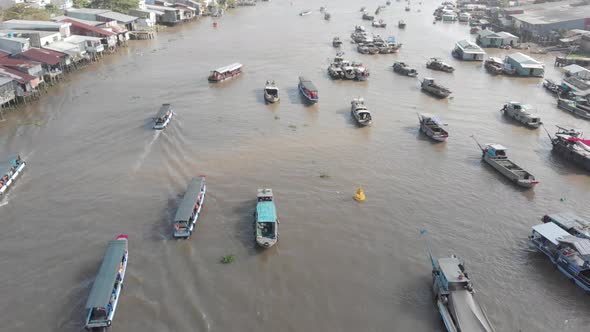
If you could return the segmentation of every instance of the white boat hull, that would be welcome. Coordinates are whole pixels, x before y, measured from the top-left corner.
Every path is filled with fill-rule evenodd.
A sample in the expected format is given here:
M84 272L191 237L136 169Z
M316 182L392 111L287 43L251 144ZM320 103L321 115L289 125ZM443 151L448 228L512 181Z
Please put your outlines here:
M161 130L167 127L171 120L173 115L172 114L162 123L158 124L154 124L153 129L157 130Z
M26 163L25 162L21 162L19 166L9 179L1 189L0 187L0 195L3 195L13 184L20 175L24 169L26 165Z

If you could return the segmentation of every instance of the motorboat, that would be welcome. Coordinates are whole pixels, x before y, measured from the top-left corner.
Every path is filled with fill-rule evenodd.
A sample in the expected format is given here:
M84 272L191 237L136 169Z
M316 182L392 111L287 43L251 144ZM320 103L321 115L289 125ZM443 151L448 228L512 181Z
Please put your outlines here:
M558 97L558 102L557 106L561 109L567 111L585 119L590 120L590 111L586 110L582 108L577 105L576 101L568 99L563 99L560 97Z
M26 166L26 163L21 159L20 155L17 154L9 156L5 161L0 162L0 199L4 196L8 190L14 183L21 174Z
M345 75L343 70L341 67L334 65L336 64L331 64L328 68L328 73L331 78L336 79L341 79L345 78Z
M549 79L545 79L543 82L543 87L552 93L559 96L566 91L558 84L553 81L554 80Z
M331 18L331 14L327 12L325 12L324 15L324 19L326 20L330 20Z
M332 43L333 47L337 48L341 47L342 43L342 42L339 37L334 37Z
M361 65L357 66L354 66L354 71L355 75L354 79L360 81L364 81L368 80L370 76L370 72L369 71L365 66Z
M499 144L490 143L486 144L482 147L479 143L477 143L482 151L482 159L500 173L513 182L522 187L531 188L539 183L532 174L526 171L507 158L507 148Z
M274 103L279 101L280 100L279 93L279 89L274 81L267 81L265 85L264 92L264 98L266 102L270 103Z
M209 82L218 82L237 76L241 74L243 65L239 63L235 63L230 65L213 70L210 74L208 78Z
M255 217L255 237L257 245L264 248L269 248L273 246L277 243L279 235L278 231L279 219L277 215L275 202L272 189L265 188L263 189L258 189L256 210L254 215Z
M403 29L405 29L406 25L406 24L403 20L399 20L401 21L398 21L398 28Z
M561 127L558 126L558 130L553 138L548 134L552 144L554 152L570 162L583 168L588 171L590 171L590 140L582 139L582 133L580 130Z
M406 6L405 9L406 12L409 12L411 10L409 6Z
M436 83L435 82L433 78L424 78L421 84L421 88L422 90L435 96L436 97L443 99L448 97L451 93L451 91L445 87L442 86Z
M416 77L419 73L415 70L417 69L412 68L405 63L403 62L395 62L393 65L393 71L402 75L408 76L411 77Z
M174 220L174 232L173 234L174 238L179 238L188 239L194 230L204 202L206 191L205 176L201 176L192 179L188 186L183 198L177 210Z
M367 14L369 13L364 12L362 16L362 19L365 20L372 21L374 20L374 16Z
M154 118L154 123L153 128L157 130L161 130L163 129L168 125L172 118L174 113L171 104L167 103L164 103L160 108L158 112Z
M375 19L372 23L372 25L373 27L386 28L387 24L385 23L383 19L378 20L380 21L375 21Z
M128 235L122 234L117 236L114 240L109 241L104 258L94 282L85 306L86 314L85 328L89 330L105 328L111 326L121 294L128 261Z
M301 11L299 14L300 16L304 16L308 15L312 13L311 10L303 10L305 11Z
M318 95L318 91L315 85L308 79L300 75L299 80L298 88L301 93L309 103L317 103L319 99Z
M443 142L448 138L448 132L442 127L447 126L443 122L436 117L430 114L420 114L418 115L420 126L420 130L426 135L432 139L436 141Z
M535 114L534 109L531 105L521 103L512 101L504 105L501 111L505 115L512 118L517 121L529 127L534 128L539 128L542 124L541 120L539 116Z
M351 115L360 126L366 126L372 124L372 117L370 112L367 108L364 103L364 98L356 98L351 101Z
M490 73L494 75L502 74L504 72L504 68L503 61L499 58L495 57L491 57L484 61L484 66L486 70Z
M426 67L429 69L451 73L454 71L454 68L437 58L432 58L426 63Z

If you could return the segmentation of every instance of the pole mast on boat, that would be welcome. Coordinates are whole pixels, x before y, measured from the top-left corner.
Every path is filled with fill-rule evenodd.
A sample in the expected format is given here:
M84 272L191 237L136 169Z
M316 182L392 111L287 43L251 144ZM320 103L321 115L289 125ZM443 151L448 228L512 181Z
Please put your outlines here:
M544 125L543 123L542 125L541 125L547 134L553 144L554 140ZM558 125L557 127L561 129Z
M469 136L473 139L482 151L483 152L485 152L485 150L481 145L476 139L474 136L474 135Z
M429 258L430 258L433 269L438 267L438 265L436 262L436 261L433 256L431 247L430 243L428 239L425 239L426 243L426 247ZM426 229L421 229L420 231L420 235L424 237L426 237L426 233L427 233Z

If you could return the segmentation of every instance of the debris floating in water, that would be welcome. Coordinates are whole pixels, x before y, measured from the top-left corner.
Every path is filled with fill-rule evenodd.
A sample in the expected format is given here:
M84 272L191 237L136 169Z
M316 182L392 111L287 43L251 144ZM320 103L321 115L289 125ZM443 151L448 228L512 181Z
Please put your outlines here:
M363 187L359 187L357 190L355 196L354 194L354 199L357 201L365 201L366 197L362 188Z
M223 256L220 261L223 264L229 264L235 261L235 256L233 255L225 255L227 256Z
M561 203L562 202L565 202L567 200L564 198L560 198Z

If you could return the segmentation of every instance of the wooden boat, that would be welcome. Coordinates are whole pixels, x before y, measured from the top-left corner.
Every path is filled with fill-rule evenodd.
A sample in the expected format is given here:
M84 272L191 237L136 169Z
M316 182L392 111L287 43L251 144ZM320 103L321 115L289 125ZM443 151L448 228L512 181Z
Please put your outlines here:
M308 15L312 13L311 10L305 10L301 12L300 13L299 15L301 16L305 16Z
M308 79L300 75L299 80L298 88L301 93L306 99L309 103L317 103L319 99L318 95L318 91L315 85Z
M420 114L418 115L420 126L420 130L429 137L436 141L443 142L448 138L448 132L442 127L446 125L436 117L430 114Z
M564 99L560 98L562 97L558 97L558 108L565 110L585 119L590 120L590 112L582 108L577 106L576 102L574 100Z
M240 75L242 72L242 64L238 63L236 63L223 67L222 67L212 71L207 79L211 82L218 82Z
M522 187L530 188L539 183L534 176L520 167L510 160L508 158L506 152L507 148L501 145L489 143L482 147L476 140L476 142L482 151L482 159L499 172L513 182Z
M436 58L432 58L426 63L426 67L429 69L451 73L455 70L453 67L441 61L440 59Z
M94 282L85 306L87 313L85 327L87 330L104 328L111 326L120 296L125 275L128 259L128 235L121 234L116 237L116 239L109 242L107 248L104 258Z
M564 92L562 88L552 80L550 79L545 79L543 83L543 87L552 93L556 95L559 95Z
M326 20L330 20L331 18L331 14L327 12L325 13L324 14L324 19Z
M277 102L280 100L279 93L279 89L276 85L274 81L267 81L264 90L264 98L266 102L273 103Z
M421 89L426 92L431 94L439 98L447 98L451 93L451 91L444 87L440 85L436 84L432 78L424 78L421 84Z
M257 202L255 214L255 236L257 245L258 245L264 248L269 248L277 243L279 235L278 231L279 221L276 210L272 189L267 188L263 189L258 189L257 198Z
M26 163L21 159L20 155L16 154L8 157L6 161L0 162L0 199L4 196L9 188L13 185L17 178L19 177L26 166Z
M337 48L341 47L342 43L342 42L339 37L334 37L333 40L332 45L333 43L333 47Z
M164 129L169 123L170 122L172 118L174 113L171 104L166 103L161 106L158 112L154 118L154 124L153 129L160 130Z
M502 74L504 71L504 66L502 60L498 58L494 57L490 57L490 58L484 61L484 66L486 70L490 73L494 75Z
M406 24L403 20L399 20L401 21L398 21L398 28L403 29L405 29L406 25Z
M351 114L357 123L361 126L366 126L372 124L372 117L370 112L367 108L364 103L364 99L360 98L356 98L351 101Z
M510 102L505 104L501 110L501 112L505 115L512 118L517 121L529 127L534 128L539 128L542 123L539 116L534 114L532 106L524 104L517 102Z
M558 130L554 137L552 137L547 133L551 141L554 152L570 162L583 168L588 171L590 171L590 140L586 140L582 138L582 132L578 130L565 128L558 126Z
M389 1L386 1L386 5L389 5L387 6L391 5L391 1L387 0Z
M182 238L186 239L190 237L194 229L202 208L204 202L206 191L205 176L201 176L192 179L188 186L174 218L174 232L173 234L174 238Z
M383 21L385 20L380 19L379 21L372 21L372 25L373 27L386 28L387 24Z
M405 11L409 12L411 10L409 6L407 6L406 8L405 6Z
M411 77L415 77L419 74L418 73L415 69L408 66L408 65L403 62L395 62L393 65L393 71L402 75L408 76Z
M369 14L365 12L364 14L363 12L362 19L365 20L372 21L374 20L374 16L370 15Z

